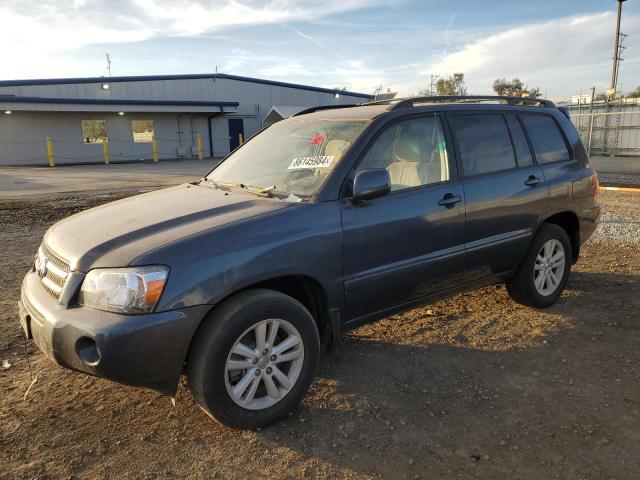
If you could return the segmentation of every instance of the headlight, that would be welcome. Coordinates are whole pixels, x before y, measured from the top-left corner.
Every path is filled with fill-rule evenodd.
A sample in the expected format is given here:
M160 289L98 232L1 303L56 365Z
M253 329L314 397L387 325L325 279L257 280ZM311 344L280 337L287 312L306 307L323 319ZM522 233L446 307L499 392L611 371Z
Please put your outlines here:
M114 312L131 313L146 313L152 311L159 299L165 286L169 268L162 266L145 267L97 269L89 271L83 282L78 300L81 305Z

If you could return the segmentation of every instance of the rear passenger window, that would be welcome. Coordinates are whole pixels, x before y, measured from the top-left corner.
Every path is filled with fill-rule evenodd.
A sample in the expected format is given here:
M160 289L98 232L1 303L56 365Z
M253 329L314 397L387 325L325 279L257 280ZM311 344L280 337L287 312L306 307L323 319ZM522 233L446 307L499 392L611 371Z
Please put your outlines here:
M463 166L464 175L468 176L490 172L515 168L516 162L513 147L504 117L498 114L456 114L451 116L451 121Z
M532 143L537 162L541 164L570 160L570 155L563 137L558 126L551 116L539 114L521 114L520 117L528 133Z

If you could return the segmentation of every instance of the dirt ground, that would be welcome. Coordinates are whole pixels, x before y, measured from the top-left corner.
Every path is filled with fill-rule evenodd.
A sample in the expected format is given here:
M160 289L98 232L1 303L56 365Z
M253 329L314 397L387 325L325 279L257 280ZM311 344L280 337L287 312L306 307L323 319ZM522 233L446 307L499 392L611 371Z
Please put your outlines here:
M640 194L602 193L603 223L572 272L568 289L556 306L541 312L513 304L502 285L467 293L347 333L336 353L325 356L316 381L299 411L282 422L259 431L234 431L212 421L196 406L183 382L175 405L159 395L64 370L46 359L30 344L28 348L31 367L37 379L26 400L22 399L31 381L24 342L18 323L16 303L20 284L46 228L57 219L113 198L82 195L48 198L44 203L25 200L0 201L0 478L225 478L250 478L525 479L640 479ZM12 365L4 369L3 359Z

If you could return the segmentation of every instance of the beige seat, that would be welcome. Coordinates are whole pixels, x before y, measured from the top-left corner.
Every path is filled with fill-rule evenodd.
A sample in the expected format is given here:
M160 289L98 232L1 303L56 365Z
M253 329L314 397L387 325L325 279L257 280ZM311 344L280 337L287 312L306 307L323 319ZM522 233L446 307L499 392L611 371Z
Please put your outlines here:
M390 176L392 186L392 190L413 187L426 184L428 181L428 170L429 164L424 161L420 153L411 148L410 144L413 143L419 145L425 143L423 138L413 139L408 136L400 139L397 145L394 160L387 168Z
M336 161L340 159L344 152L344 151L348 145L348 142L341 140L331 140L326 143L324 155L329 156L333 155Z
M427 184L428 170L428 165L420 162L408 161L396 155L396 160L386 168L391 178L392 189L397 189L417 186Z

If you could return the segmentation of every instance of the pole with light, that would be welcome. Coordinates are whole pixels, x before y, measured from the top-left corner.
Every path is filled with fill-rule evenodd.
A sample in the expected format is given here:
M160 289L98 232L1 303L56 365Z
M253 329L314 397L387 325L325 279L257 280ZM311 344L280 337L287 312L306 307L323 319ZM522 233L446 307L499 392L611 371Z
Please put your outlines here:
M617 0L618 4L615 39L614 46L614 50L611 83L610 88L608 92L610 98L614 98L617 87L618 79L618 73L620 57L620 29L622 10L622 3L627 0Z

